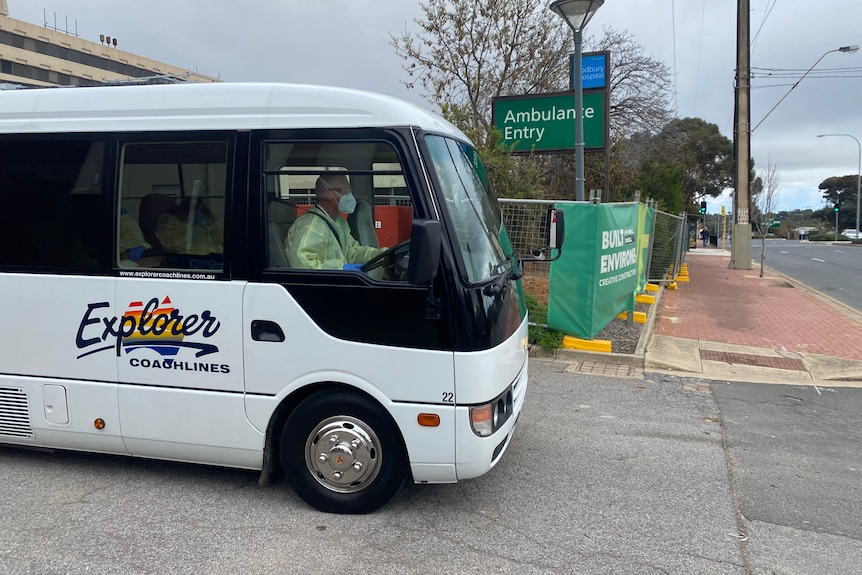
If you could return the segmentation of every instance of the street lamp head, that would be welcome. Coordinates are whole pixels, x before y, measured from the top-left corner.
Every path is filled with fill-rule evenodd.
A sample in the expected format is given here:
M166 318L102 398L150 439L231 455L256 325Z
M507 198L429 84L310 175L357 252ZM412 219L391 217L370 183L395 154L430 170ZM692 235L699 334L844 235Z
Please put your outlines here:
M595 12L603 5L604 0L554 0L549 3L548 8L564 19L574 32L582 31Z
M860 143L858 138L857 138L851 134L845 133L829 133L825 134L818 134L817 136L818 138L827 137L842 136L851 138L856 141L857 145L860 146L860 154L862 154L862 143Z
M843 46L838 49L838 51L846 53L854 53L858 51L860 46L856 45L850 45L848 46Z

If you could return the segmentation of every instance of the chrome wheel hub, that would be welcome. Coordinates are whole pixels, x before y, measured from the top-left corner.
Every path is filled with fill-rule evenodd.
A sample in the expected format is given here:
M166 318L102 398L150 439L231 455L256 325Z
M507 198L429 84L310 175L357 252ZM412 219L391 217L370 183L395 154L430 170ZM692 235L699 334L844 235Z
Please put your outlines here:
M379 441L373 430L360 420L349 416L336 416L324 420L313 429L306 440L305 458L308 469L321 485L333 491L341 493L352 493L360 491L373 481L380 469L381 455Z

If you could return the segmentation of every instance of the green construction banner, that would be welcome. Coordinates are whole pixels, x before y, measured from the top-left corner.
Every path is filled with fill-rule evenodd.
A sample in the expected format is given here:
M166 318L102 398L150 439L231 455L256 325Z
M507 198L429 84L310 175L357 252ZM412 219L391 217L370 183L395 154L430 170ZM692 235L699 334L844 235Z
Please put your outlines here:
M591 339L622 312L634 310L634 298L645 275L645 264L639 264L647 252L642 252L641 226L648 218L642 213L640 204L607 204L557 203L557 207L565 213L566 239L560 259L551 264L548 309L548 324L550 328L584 339Z
M639 207L638 234L637 238L638 252L638 278L637 293L642 293L646 288L648 267L650 256L651 238L654 232L655 210L640 203Z

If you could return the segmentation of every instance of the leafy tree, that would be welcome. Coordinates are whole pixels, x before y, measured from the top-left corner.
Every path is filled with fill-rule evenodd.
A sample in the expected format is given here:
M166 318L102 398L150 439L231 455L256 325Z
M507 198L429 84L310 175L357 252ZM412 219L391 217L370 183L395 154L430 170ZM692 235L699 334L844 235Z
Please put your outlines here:
M827 178L818 187L823 193L823 199L834 206L837 202L842 206L839 212L839 230L847 228L855 228L855 212L857 189L857 174L838 176ZM832 208L826 208L824 212L824 220L834 225L835 215Z
M731 141L719 132L717 125L705 121L699 118L683 118L672 120L656 137L656 144L653 152L678 164L683 170L683 197L686 205L693 206L698 198L718 196L733 183L733 146Z
M631 197L632 190L638 190L661 202L665 209L675 212L684 210L690 213L697 213L697 200L708 196L716 197L733 184L733 145L727 138L719 133L718 127L699 118L682 118L669 121L660 132L654 135L642 132L636 133L616 144L614 149L621 157L622 170L629 174L620 188ZM654 185L647 191L644 186L655 181L656 166L667 166L662 171L667 178L673 173L679 179L667 181L668 190L662 192ZM681 188L680 194L674 187L678 182Z
M656 201L656 208L669 213L679 213L685 208L684 203L682 180L683 170L679 165L669 162L664 162L649 160L641 167L639 184L639 188L644 198L649 197Z

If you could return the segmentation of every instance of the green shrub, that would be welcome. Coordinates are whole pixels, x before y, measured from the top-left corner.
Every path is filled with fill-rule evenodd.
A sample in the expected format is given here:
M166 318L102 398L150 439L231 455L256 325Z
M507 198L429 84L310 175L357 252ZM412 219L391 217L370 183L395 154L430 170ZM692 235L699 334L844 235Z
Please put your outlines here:
M529 333L528 340L531 345L538 345L545 351L550 353L561 347L564 335L562 332L538 325L533 325L529 327ZM539 303L535 297L529 294L525 294L525 301L531 317L535 323L537 317L547 318L547 307Z
M544 350L550 353L562 347L562 342L564 337L563 333L546 327L538 326L529 326L529 343L532 345L538 345Z
M833 231L833 233L823 232L812 234L808 236L808 241L835 241L835 235ZM839 235L839 239L845 236Z

